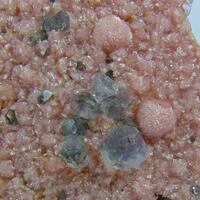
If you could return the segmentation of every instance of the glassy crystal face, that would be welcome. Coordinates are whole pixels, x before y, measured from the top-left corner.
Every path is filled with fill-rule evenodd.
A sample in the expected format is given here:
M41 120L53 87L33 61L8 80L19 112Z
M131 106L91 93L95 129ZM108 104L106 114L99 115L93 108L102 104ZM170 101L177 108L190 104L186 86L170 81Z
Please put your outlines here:
M110 97L109 97L101 102L101 104L100 108L103 114L109 118L115 119L119 120L124 119L125 116L124 111L124 110L121 104L120 99L114 96Z
M124 124L119 126L112 129L105 138L101 144L100 147L101 154L104 161L108 164L113 167L125 169L137 169L146 158L148 154L148 148L143 139L139 131L138 130L134 125L130 124Z
M85 92L80 92L76 94L73 100L72 104L72 108L77 115L81 117L86 119L90 119L96 116L99 112L98 104L96 102L93 96L88 92L83 91Z
M55 14L51 15L45 17L43 21L43 29L48 32L53 30L58 31L65 31L69 29L70 25L70 18L67 12L61 11L60 11Z
M109 77L104 74L97 74L93 79L91 85L91 90L92 94L97 102L99 103L108 98L108 97L115 96L118 94L119 90L119 85L113 80Z
M134 101L134 97L128 90L124 88L120 88L119 95L118 93L118 98L120 101L121 106L124 108L126 108L130 106Z
M71 135L84 135L85 133L85 127L87 126L87 122L83 119L79 117L75 116L74 117L68 118L63 121L62 128L62 132L64 136Z
M43 104L47 103L50 99L52 99L54 95L53 92L52 92L48 90L45 90L43 91L39 94L37 99L38 101L38 103Z
M84 137L78 137L75 135L69 135L65 137L64 141L61 146L59 153L59 154L66 164L67 165L73 168L81 168L85 167L88 163L88 158L86 150L84 145L83 138Z

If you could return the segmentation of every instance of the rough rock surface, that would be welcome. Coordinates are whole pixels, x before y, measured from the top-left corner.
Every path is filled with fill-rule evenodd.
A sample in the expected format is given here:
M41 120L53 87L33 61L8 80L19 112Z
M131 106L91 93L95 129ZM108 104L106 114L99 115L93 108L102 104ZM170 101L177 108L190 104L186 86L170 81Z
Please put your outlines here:
M5 200L13 199L34 200L55 200L65 191L68 200L156 200L155 193L173 200L196 200L190 189L193 185L200 185L200 67L200 49L191 34L191 28L188 22L187 17L182 7L187 0L71 0L0 0L0 150L0 199ZM60 130L63 119L73 115L71 104L72 97L77 91L90 89L92 77L99 72L104 73L111 69L114 73L115 80L122 86L131 92L134 98L134 102L126 111L126 115L137 123L137 112L140 105L150 99L165 102L170 105L176 117L176 122L164 137L150 141L145 137L145 141L149 146L149 156L138 169L126 172L122 170L111 170L105 166L99 154L99 145L104 137L113 125L113 120L99 116L88 122L88 127L84 140L90 159L89 165L81 170L69 168L57 154L64 137ZM61 10L68 12L70 19L70 28L66 31L48 31L48 38L34 45L28 44L28 38L42 29L43 17L59 12ZM54 93L54 97L44 104L39 104L37 98L42 90L48 90ZM18 125L10 125L6 123L4 116L8 109L15 110ZM160 123L156 128L154 124L143 133L160 134ZM77 70L77 64L80 60L84 65L84 70ZM106 62L108 56L112 58L113 62ZM153 118L158 116L154 115L144 115ZM116 29L115 35L110 33ZM161 115L158 120L163 119ZM162 105L159 109L163 110ZM167 129L165 125L163 130Z

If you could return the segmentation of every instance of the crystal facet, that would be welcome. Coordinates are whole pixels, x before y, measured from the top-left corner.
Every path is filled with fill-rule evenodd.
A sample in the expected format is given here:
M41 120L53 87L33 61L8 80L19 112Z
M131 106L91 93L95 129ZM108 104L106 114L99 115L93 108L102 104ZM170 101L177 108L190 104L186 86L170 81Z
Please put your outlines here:
M137 169L140 165L146 158L148 154L148 148L143 139L140 133L136 127L130 124L126 124L114 128L110 131L101 144L100 149L102 156L103 160L107 163L113 167L125 169Z

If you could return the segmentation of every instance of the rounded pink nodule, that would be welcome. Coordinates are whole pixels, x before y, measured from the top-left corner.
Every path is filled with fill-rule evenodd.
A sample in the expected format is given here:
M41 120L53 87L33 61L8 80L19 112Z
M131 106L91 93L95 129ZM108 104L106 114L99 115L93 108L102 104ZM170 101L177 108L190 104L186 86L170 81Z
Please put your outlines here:
M122 20L118 17L114 15L110 15L100 19L96 24L94 31L94 37L96 45L101 47L106 53L110 53L121 48L123 48L129 46L132 41L133 35L130 28L125 21Z
M155 99L150 99L152 100L144 100L140 105L137 114L137 120L139 124L139 126L144 136L146 136L150 138L158 138L163 136L167 133L173 129L176 123L176 116L174 111L170 104L167 102Z

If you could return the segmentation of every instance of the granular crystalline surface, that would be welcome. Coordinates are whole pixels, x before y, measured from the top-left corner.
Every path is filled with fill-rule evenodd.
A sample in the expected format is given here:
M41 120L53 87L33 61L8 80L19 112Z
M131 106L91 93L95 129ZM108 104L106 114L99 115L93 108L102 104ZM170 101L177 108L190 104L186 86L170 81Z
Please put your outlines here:
M159 199L182 200L195 200L199 198L198 190L200 183L200 50L191 33L191 28L183 7L187 0L53 0L0 0L0 159L0 200L54 200L58 199L81 200L154 200ZM113 126L122 122L101 114L90 115L87 120L87 124L77 121L68 121L64 128L68 131L72 129L79 132L76 126L85 125L84 133L67 136L62 133L63 121L67 119L77 119L73 110L74 95L82 91L91 91L92 78L99 74L110 74L112 79L123 88L120 99L128 100L124 115L138 129L145 142L148 147L149 153L143 162L135 169L126 170L122 168L114 169L102 158L99 148L102 142L108 135ZM61 146L67 137L76 138L82 148L88 157L88 163L85 167L74 168L66 163L59 154ZM92 107L97 108L94 100ZM72 154L65 153L73 159ZM109 107L105 106L105 114ZM81 140L77 139L81 135Z

